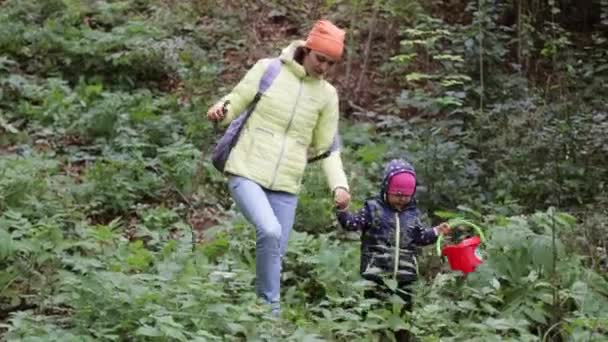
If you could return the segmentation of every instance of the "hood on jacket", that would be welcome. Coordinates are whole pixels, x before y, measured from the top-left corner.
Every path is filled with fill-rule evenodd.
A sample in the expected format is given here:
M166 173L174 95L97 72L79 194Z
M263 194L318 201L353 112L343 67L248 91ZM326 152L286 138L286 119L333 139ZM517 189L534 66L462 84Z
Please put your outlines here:
M301 40L297 40L292 42L286 47L282 50L279 57L285 66L287 66L292 73L299 78L309 77L309 78L317 80L321 78L308 76L305 69L299 62L295 61L294 56L297 49L305 46L305 41Z
M386 164L384 171L384 176L381 187L380 196L381 200L386 202L386 196L389 182L390 178L397 174L402 173L409 173L416 177L415 169L412 164L402 159L393 159ZM412 199L410 203L414 203L414 198L416 191L416 187L412 195Z

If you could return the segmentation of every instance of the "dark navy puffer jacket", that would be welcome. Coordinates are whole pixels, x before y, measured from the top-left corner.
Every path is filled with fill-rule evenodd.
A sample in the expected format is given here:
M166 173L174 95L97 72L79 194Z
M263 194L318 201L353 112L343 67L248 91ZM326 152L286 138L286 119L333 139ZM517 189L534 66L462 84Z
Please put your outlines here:
M344 211L337 211L337 217L342 227L348 230L356 230L361 231L361 260L360 271L362 276L366 279L381 283L383 277L395 278L399 284L409 284L417 279L417 268L415 256L417 246L422 246L434 243L438 239L434 229L425 227L420 220L420 214L416 207L415 192L410 202L403 211L398 211L387 204L386 195L389 179L398 173L407 172L416 175L413 166L404 160L396 159L387 164L379 196L367 200L362 208L355 214Z

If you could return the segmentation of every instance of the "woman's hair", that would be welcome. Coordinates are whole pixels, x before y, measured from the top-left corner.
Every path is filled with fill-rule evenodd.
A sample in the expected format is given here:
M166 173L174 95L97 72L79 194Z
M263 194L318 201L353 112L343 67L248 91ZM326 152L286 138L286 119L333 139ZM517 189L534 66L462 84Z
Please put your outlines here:
M298 46L300 47L297 47L294 53L294 60L300 64L303 64L303 61L306 56L310 51L310 49L302 46Z

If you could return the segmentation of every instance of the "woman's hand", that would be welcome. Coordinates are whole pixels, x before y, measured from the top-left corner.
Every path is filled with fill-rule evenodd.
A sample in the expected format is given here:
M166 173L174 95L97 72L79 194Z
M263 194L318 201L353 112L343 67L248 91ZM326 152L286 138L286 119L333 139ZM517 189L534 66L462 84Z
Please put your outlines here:
M450 233L451 229L450 225L447 223L445 222L435 227L435 231L437 234L438 235L445 235Z
M226 112L224 111L226 111L225 107L226 103L224 102L218 102L215 104L210 108L209 109L207 113L207 118L212 121L220 121L225 118Z
M340 210L343 210L347 208L349 204L351 197L351 196L347 189L340 187L339 187L334 190L334 199L336 208Z

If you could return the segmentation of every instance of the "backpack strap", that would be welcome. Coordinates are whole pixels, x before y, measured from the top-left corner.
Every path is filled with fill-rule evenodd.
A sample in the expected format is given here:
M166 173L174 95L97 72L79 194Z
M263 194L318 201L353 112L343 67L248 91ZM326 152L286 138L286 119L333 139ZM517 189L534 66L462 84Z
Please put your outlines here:
M246 110L242 113L238 123L239 127L242 127L254 110L261 97L272 84L274 80L279 73L281 68L282 62L279 58L273 58L267 67L259 82L258 89L253 99L248 105ZM224 112L227 110L227 106L229 103L229 101L225 101L223 108Z
M308 159L306 162L311 163L327 158L332 152L339 151L341 146L341 140L340 135L336 134L329 149L321 154L314 157Z
M269 63L260 80L257 93L244 111L240 113L238 117L231 121L228 127L216 145L212 153L212 160L213 164L219 171L223 172L231 151L236 144L243 128L246 122L253 112L257 104L265 91L269 88L281 69L282 61L278 58L274 58ZM226 111L226 106L229 101L224 101L223 110Z
M265 71L265 72L261 79L259 84L258 93L263 93L269 88L280 71L282 63L279 58L273 58Z
M250 116L257 103L261 98L266 91L272 84L274 80L279 73L281 69L282 61L278 58L273 58L270 63L267 67L259 83L258 90L249 106L250 110L248 112Z

